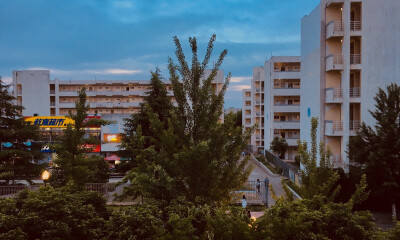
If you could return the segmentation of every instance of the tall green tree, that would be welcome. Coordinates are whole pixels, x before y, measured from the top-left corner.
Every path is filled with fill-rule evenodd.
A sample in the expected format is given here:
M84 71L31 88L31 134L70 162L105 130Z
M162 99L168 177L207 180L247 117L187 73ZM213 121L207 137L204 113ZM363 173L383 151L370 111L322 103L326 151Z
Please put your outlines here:
M164 125L150 107L147 108L149 116L151 129L155 135L153 139L154 145L141 151L137 158L140 165L129 173L126 178L133 184L125 191L131 194L140 194L150 199L169 202L179 197L183 197L189 201L198 203L221 204L230 200L231 192L241 186L243 182L247 180L249 170L245 168L246 161L240 161L240 153L245 147L246 141L250 135L250 131L242 134L242 127L235 127L234 117L227 117L224 123L218 123L223 110L224 95L228 86L230 75L226 77L220 92L214 93L212 84L227 52L225 49L220 55L209 75L205 76L205 70L210 59L216 36L212 35L203 61L199 62L197 52L197 43L196 38L189 38L192 55L191 67L186 61L179 39L174 37L178 65L170 58L168 66L177 106L172 109L171 117L168 121L168 128L164 130ZM136 136L137 142L141 142L142 134L138 131ZM155 146L160 146L157 150Z
M0 76L0 158L0 180L4 180L6 185L12 181L24 179L28 181L39 176L41 170L46 166L43 164L37 164L41 157L40 146L31 143L38 138L38 129L34 126L26 122L21 114L23 107L19 105L14 105L15 98L8 93L9 86L4 84Z
M376 204L392 205L392 215L396 219L396 203L399 203L400 197L400 86L393 83L386 87L386 90L379 88L378 92L374 99L376 103L374 111L369 111L376 121L373 128L363 123L359 131L356 136L350 139L348 152L350 161L357 163L367 177L368 188L371 192L371 200Z
M124 172L128 171L133 167L137 166L136 158L138 153L140 152L139 146L135 139L137 138L137 133L139 130L142 137L144 149L152 145L152 140L155 136L150 126L150 122L147 108L149 108L157 115L158 119L162 122L165 129L167 128L169 117L170 119L172 107L171 98L168 93L159 69L158 68L153 72L151 72L151 77L150 82L151 90L146 94L148 94L144 99L144 103L141 103L139 112L131 115L130 118L125 119L124 128L124 132L122 136L119 155L126 158L130 158L132 161L127 161L117 165L117 171Z
M95 118L86 121L90 107L86 102L86 89L83 88L78 91L78 99L75 104L76 114L72 113L68 117L74 120L74 124L67 127L63 135L53 147L57 153L57 158L54 162L56 167L52 170L49 181L54 186L65 186L70 180L79 187L83 187L85 183L94 183L107 182L109 175L109 168L103 157L91 154L94 145L102 144L99 138L93 137L85 137L87 126L99 126L111 124L113 122Z

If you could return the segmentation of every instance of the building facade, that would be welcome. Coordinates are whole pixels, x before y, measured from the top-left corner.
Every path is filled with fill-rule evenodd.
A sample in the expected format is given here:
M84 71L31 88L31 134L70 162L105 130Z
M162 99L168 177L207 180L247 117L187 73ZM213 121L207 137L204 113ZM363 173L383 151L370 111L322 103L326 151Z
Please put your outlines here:
M265 97L265 113L263 114L265 119L264 130L265 149L270 149L270 144L275 137L284 138L288 144L288 148L283 159L294 162L297 152L297 141L300 137L300 73L301 69L300 62L300 57L296 56L281 56L279 57L272 57L264 63L265 79L264 87Z
M374 98L379 87L384 88L392 82L400 83L400 35L400 5L398 0L375 1L371 0L321 0L320 4L308 15L303 18L301 24L301 94L302 98L301 111L301 139L310 141L310 125L311 117L319 117L318 139L327 145L333 153L331 158L336 166L341 167L348 171L349 160L346 153L349 140L358 131L361 121L373 127L374 121L368 110L374 110Z
M94 149L106 158L114 155L119 149L120 139L120 135L123 131L124 119L129 117L140 110L140 104L144 102L144 98L151 89L150 80L144 80L140 81L122 80L83 80L68 81L56 79L50 80L50 70L25 70L21 71L13 71L13 94L16 99L16 104L21 105L25 108L22 112L22 116L37 118L39 122L43 142L47 143L51 143L55 137L63 133L65 126L57 126L43 125L42 123L47 123L54 120L58 122L63 121L69 121L64 116L70 113L75 113L75 102L78 98L77 91L84 87L86 88L87 102L90 106L89 117L97 116L107 120L115 121L115 124L98 127L93 127L86 129L88 136L97 137L102 141L101 147ZM219 93L223 87L224 81L223 71L219 70L212 84L212 88L215 94ZM174 103L172 87L171 83L165 82L168 93ZM204 78L208 78L212 70L205 70ZM43 152L49 151L47 160L51 160L51 150L45 148ZM223 122L224 116L223 112L219 120Z

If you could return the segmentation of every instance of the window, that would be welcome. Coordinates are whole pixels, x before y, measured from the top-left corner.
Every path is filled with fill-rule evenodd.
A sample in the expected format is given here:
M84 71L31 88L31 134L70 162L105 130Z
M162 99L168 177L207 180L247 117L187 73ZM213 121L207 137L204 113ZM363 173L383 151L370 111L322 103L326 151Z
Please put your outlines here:
M278 116L274 116L274 119L279 120L280 117Z
M288 100L288 105L292 105L293 104L293 100Z
M129 87L126 87L126 91L129 91Z

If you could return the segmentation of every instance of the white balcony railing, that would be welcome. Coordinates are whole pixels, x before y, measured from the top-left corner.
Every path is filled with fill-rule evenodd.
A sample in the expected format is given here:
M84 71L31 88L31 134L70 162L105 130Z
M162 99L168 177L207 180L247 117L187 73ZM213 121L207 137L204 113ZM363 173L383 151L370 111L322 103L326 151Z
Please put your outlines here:
M332 154L330 158L332 166L333 164L334 166L335 167L341 167L343 164L343 159L342 154Z
M362 21L351 21L350 24L350 30L353 31L361 31L362 29Z
M342 121L338 121L326 120L325 123L325 135L330 136L341 136L343 132L343 123Z
M343 55L341 54L330 54L330 55L326 57L326 69L327 71L334 70L342 70L343 68Z
M55 94L55 90L50 90L50 94Z
M350 54L350 64L361 64L361 54Z
M326 88L326 103L339 103L343 101L342 96L342 89L340 88Z
M356 87L354 88L350 88L350 98L360 98L361 96L361 94L360 87Z
M357 132L360 128L360 122L361 124L360 120L352 120L350 121L350 125L349 127L351 132Z
M341 21L330 21L326 26L326 37L327 39L331 37L343 36L343 22Z

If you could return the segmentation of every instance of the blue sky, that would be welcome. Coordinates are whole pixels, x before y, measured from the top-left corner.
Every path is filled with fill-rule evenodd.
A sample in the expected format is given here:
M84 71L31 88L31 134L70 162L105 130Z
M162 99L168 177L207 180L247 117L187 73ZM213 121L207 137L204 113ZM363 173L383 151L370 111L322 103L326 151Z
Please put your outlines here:
M200 56L204 53L207 42L213 33L218 35L211 61L215 60L223 49L228 49L228 54L222 66L225 73L232 72L232 80L225 98L225 107L241 107L241 89L249 85L253 66L262 66L266 59L272 55L298 55L300 51L300 20L318 4L320 0L197 0L132 0L0 0L0 74L7 81L11 81L11 70L40 69L50 69L51 78L78 80L106 79L121 80L149 80L149 71L159 67L164 77L169 78L166 69L168 55L174 57L175 47L172 40L173 36L178 35L189 59L188 36L194 36L198 39Z

